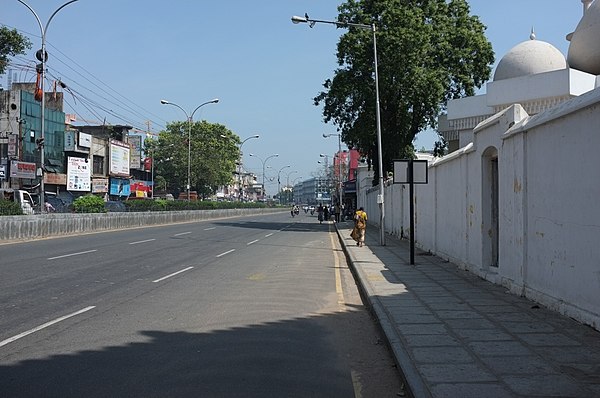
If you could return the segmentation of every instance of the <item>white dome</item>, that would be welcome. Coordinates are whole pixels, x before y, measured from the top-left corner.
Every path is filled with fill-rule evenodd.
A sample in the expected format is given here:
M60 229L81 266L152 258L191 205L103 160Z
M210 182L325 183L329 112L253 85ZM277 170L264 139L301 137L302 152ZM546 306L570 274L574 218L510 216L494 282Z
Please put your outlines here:
M600 75L600 1L596 0L590 6L585 13L572 36L568 54L569 67L576 69L595 75Z
M536 40L528 40L517 45L510 50L500 61L496 69L494 76L495 81L542 73L556 70L567 69L567 64L564 55L555 47L547 42Z

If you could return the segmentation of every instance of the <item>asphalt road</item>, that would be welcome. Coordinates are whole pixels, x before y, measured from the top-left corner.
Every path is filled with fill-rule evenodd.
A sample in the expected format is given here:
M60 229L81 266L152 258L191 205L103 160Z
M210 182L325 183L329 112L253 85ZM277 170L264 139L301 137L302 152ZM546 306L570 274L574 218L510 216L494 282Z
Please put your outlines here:
M294 219L286 213L135 229L0 245L0 397L346 397L393 396L400 391L399 380L392 362L358 296L331 224L320 225L315 218L302 214Z

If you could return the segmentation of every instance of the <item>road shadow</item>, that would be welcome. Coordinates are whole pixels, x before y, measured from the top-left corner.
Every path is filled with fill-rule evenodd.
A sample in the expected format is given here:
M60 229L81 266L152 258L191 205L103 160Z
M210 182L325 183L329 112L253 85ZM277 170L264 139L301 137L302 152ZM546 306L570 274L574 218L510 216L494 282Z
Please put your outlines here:
M337 313L317 315L199 333L179 331L145 330L138 332L137 342L121 345L100 347L96 349L56 355L41 359L26 360L10 365L0 365L0 396L13 398L26 397L290 397L354 397L353 379L360 376L353 375L345 360L347 356L354 355L357 347L351 346L336 330L351 330L360 322L364 322L364 312L361 319L357 310ZM379 338L373 335L373 342Z

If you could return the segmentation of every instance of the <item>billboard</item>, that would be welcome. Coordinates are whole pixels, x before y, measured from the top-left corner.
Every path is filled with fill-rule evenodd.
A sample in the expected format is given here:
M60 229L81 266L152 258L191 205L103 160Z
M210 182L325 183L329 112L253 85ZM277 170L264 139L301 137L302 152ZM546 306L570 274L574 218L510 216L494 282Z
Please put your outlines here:
M67 164L67 190L72 191L89 192L91 189L91 169L88 160L84 158L72 157L68 157Z
M130 169L142 169L141 163L142 145L142 136L130 135L128 138L128 142L130 145L131 150L130 155Z
M129 145L119 141L113 140L110 143L110 165L109 171L110 175L114 176L129 177L130 173L130 149Z
M14 160L10 160L10 177L13 178L36 179L36 163L25 162Z

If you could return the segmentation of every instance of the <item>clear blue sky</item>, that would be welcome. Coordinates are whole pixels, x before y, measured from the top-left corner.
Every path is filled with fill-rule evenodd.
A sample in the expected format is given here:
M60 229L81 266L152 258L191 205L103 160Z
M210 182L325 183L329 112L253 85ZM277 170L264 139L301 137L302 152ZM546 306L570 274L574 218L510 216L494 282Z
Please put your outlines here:
M337 151L337 138L322 139L322 133L336 133L335 126L323 123L320 107L313 106L312 99L321 89L323 81L332 76L337 65L335 55L337 41L342 31L328 25L317 25L312 29L305 25L293 25L290 16L307 14L316 19L334 20L337 15L338 0L272 0L166 1L80 0L63 9L54 17L47 31L49 79L59 78L74 90L75 96L65 92L65 113L78 113L78 119L96 123L104 119L113 124L130 124L145 131L149 120L151 132L159 132L169 121L185 119L185 115L177 108L160 104L161 98L176 103L190 113L197 105L214 98L220 98L219 104L203 106L193 119L223 124L243 139L258 133L261 138L247 141L243 147L245 169L262 174L262 162L247 155L252 152L263 159L277 152L280 156L269 160L267 176L275 176L280 169L289 164L280 174L284 184L289 173L290 182L297 177L311 178L322 166L317 163L320 153L332 154ZM566 55L569 46L564 36L574 30L582 15L581 0L470 0L471 9L488 28L486 33L493 46L497 61L513 46L527 39L533 26L538 39L551 43ZM16 0L1 0L0 22L29 36L36 51L41 45L40 30L32 13ZM32 53L14 60L13 72L19 81L35 81ZM67 0L26 0L45 24L52 13ZM435 139L435 133L423 132L418 138L414 146L431 148ZM276 180L266 188L269 195L275 194ZM0 84L6 88L7 76L1 76Z

